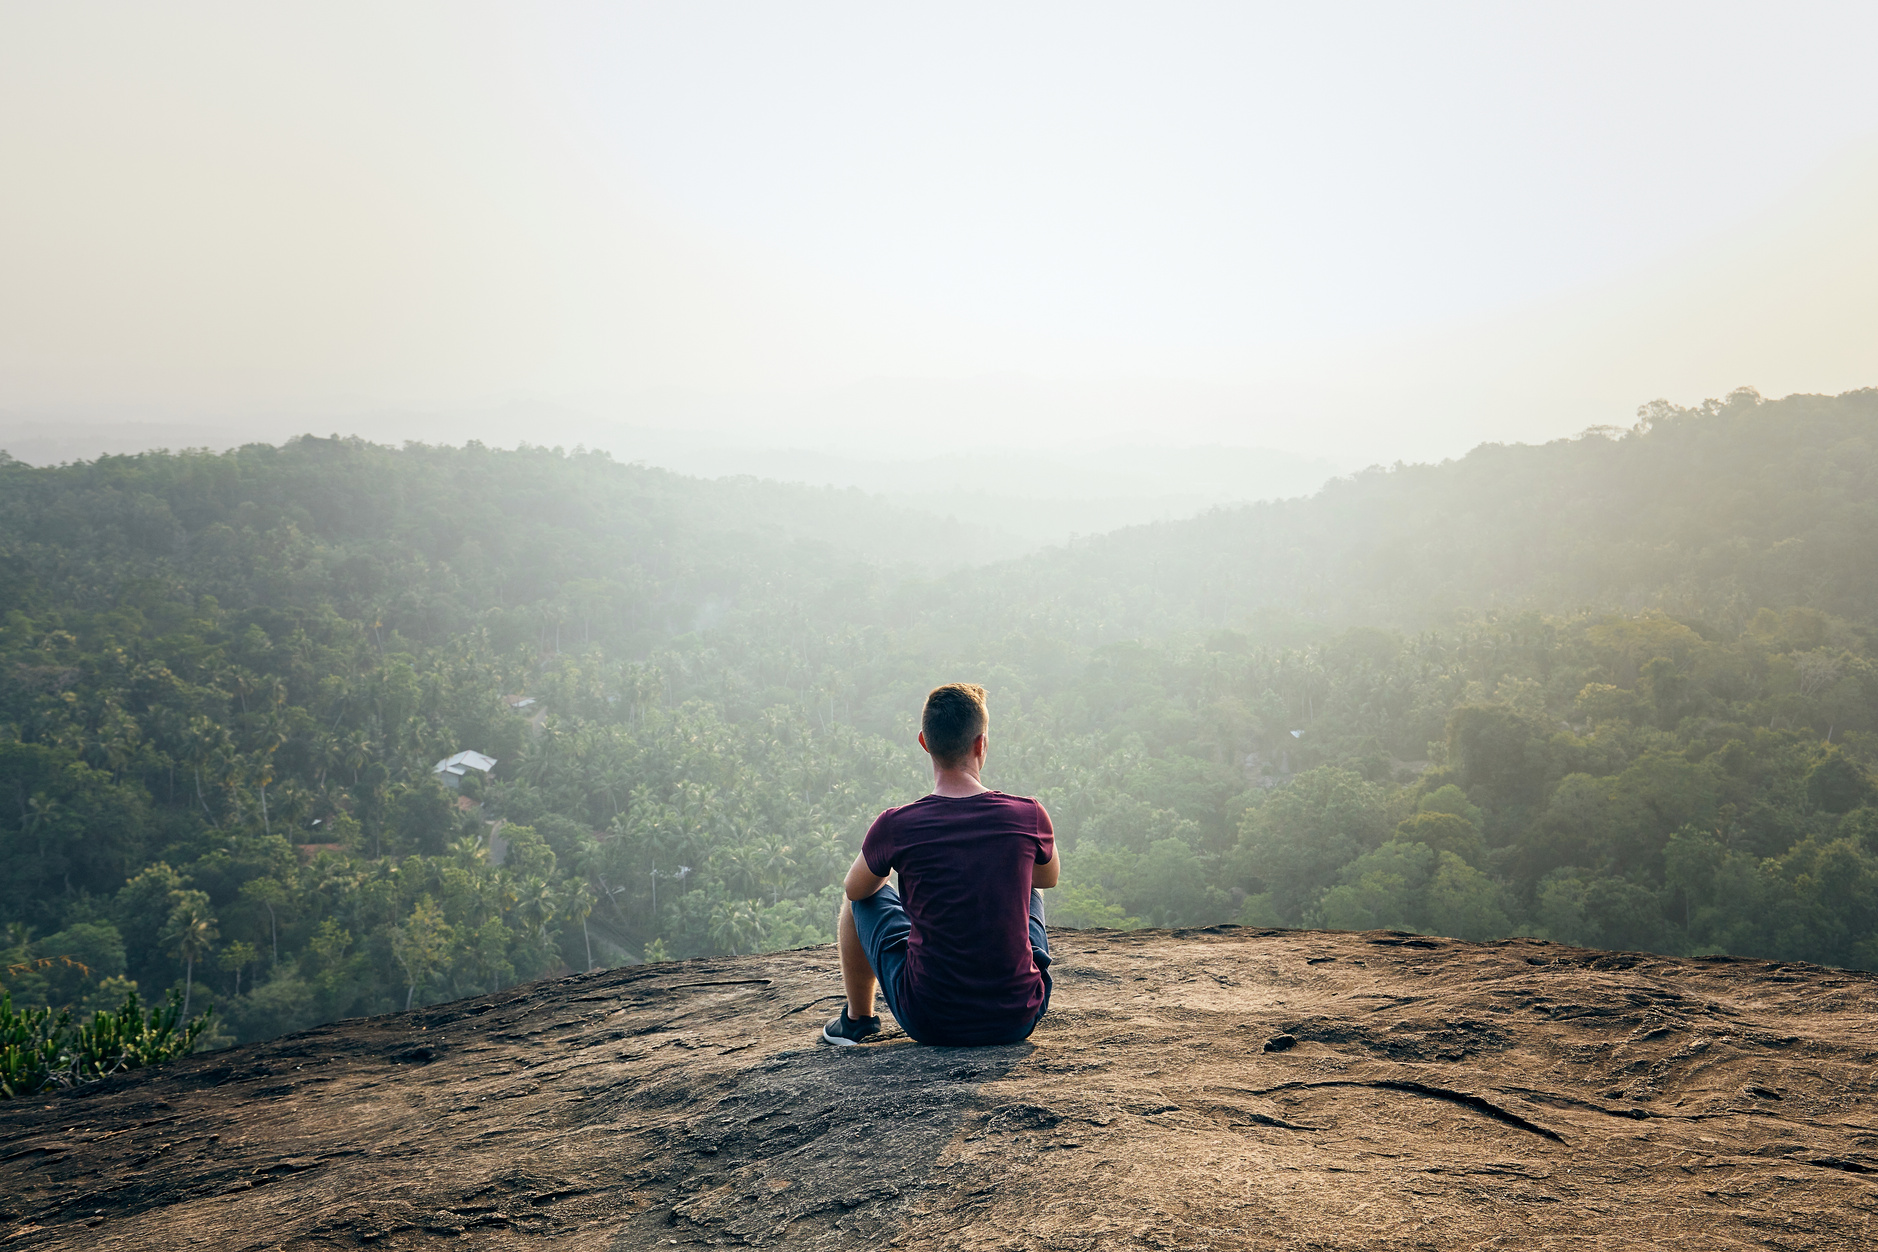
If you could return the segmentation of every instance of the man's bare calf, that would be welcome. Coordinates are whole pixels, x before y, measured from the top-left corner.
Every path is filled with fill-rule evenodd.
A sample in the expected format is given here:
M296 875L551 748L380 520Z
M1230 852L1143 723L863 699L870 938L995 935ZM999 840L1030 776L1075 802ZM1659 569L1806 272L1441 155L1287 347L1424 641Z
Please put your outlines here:
M846 997L846 1012L851 1019L858 1021L875 1017L875 998L878 985L875 973L868 961L854 921L852 904L845 898L838 909L837 940L843 987Z

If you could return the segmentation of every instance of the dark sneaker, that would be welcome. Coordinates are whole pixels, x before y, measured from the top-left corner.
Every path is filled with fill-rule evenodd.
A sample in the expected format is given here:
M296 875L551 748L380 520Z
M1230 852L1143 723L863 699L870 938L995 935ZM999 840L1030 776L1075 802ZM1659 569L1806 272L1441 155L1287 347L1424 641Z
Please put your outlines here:
M881 1028L879 1016L872 1016L856 1020L849 1017L844 1004L840 1015L825 1026L822 1033L822 1042L842 1046L853 1046L880 1032Z

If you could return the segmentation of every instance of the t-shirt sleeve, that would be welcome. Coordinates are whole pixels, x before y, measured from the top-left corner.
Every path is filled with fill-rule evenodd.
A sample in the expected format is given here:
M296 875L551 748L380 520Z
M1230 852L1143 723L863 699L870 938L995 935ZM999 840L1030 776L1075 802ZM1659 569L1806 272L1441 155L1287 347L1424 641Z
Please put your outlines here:
M1047 863L1054 854L1054 835L1053 826L1046 810L1040 801L1035 801L1037 812L1037 831L1038 847L1035 855L1036 863L1040 865Z
M892 869L892 860L898 849L893 835L891 819L895 812L893 808L882 812L871 825L864 838L861 853L870 871L879 876L886 877Z

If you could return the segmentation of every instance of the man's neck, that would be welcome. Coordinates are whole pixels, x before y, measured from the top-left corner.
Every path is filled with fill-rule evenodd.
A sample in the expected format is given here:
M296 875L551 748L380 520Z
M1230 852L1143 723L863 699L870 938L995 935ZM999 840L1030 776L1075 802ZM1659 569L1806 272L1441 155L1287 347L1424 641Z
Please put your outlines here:
M991 790L983 785L976 771L966 768L955 769L935 767L933 793L944 798L965 798Z

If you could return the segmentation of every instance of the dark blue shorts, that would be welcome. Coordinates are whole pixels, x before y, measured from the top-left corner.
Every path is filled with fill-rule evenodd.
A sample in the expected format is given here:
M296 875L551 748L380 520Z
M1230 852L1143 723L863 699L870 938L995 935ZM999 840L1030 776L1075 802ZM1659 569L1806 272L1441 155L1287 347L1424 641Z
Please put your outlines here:
M910 919L894 886L886 885L868 899L851 902L857 934L889 1008L899 1025L915 1039L924 1042L922 1029L903 1008L900 984L906 961ZM1043 978L1045 997L1035 1016L1010 1038L992 1041L996 1044L1018 1043L1030 1035L1048 1008L1053 983L1048 970L1051 963L1041 893L1033 888L1030 897L1028 927L1033 956Z

